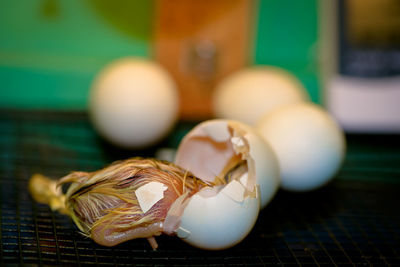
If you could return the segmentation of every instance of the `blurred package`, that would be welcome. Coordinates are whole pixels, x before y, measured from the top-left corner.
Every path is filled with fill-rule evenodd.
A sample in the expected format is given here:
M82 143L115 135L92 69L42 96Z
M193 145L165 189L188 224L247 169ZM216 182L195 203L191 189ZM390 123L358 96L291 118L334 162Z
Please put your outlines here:
M253 36L252 28L256 22L254 16L255 2L243 0L221 0L217 1L157 0L155 10L154 33L154 56L171 74L176 81L180 90L181 106L181 118L206 118L212 116L210 99L214 88L222 78L232 72L240 69L248 64Z
M320 1L320 24L322 78L325 105L347 132L358 133L400 133L400 1L394 0L331 0L327 1Z

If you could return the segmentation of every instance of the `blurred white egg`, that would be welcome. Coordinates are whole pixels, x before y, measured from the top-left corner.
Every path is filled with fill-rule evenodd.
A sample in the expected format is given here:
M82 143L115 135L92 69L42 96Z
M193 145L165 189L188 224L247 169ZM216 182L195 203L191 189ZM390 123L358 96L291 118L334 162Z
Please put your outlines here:
M315 189L326 184L332 179L339 169L344 159L346 146L343 132L337 124L325 110L315 104L307 103L300 103L281 107L261 118L256 127L259 132L273 148L278 158L281 172L281 185L283 189L294 191L306 191Z
M309 99L308 94L299 80L289 72L281 68L269 66L257 66L244 69L230 75L221 82L216 88L213 95L213 110L214 114L217 118L221 118L237 120L254 126L258 120L264 115L276 108L282 105L300 102Z
M90 117L95 127L102 136L115 145L126 148L142 148L156 143L166 135L176 122L178 116L179 98L175 83L169 74L158 64L149 60L128 57L114 61L103 69L98 75L93 83L90 93L89 100L89 107Z
M179 146L176 154L175 163L191 172L197 177L206 182L217 184L217 186L207 188L193 195L183 213L177 235L194 246L206 249L223 249L233 246L245 238L255 224L260 208L265 206L272 198L279 187L279 171L276 156L266 142L251 128L237 121L221 120L210 120L199 124L185 136Z

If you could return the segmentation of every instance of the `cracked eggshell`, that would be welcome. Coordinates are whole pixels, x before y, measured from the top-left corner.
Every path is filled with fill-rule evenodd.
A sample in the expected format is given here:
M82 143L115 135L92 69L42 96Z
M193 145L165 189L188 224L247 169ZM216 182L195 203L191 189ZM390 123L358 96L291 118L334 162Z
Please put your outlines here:
M259 212L259 196L247 197L241 202L234 201L229 194L220 191L214 196L203 196L204 192L208 190L212 191L211 187L196 194L191 198L181 218L181 223L176 234L186 242L198 248L213 250L225 249L236 245L246 237L253 227L257 219Z
M175 163L191 172L203 181L213 183L217 181L216 177L223 178L221 174L232 168L234 163L243 160L248 171L223 185L205 188L191 197L182 215L180 226L177 232L178 236L194 246L206 249L223 249L233 246L245 238L255 224L260 208L265 207L275 194L279 186L279 172L277 158L267 143L250 127L240 122L228 120L210 120L199 124L185 136L179 146L176 154Z
M246 151L244 156L248 166L250 174L256 178L256 183L260 186L261 202L261 206L263 209L272 198L276 192L280 184L280 173L278 160L271 147L264 138L255 131L252 127L238 121L221 119L216 119L203 122L198 125L189 132L182 140L178 148L175 159L176 164L190 171L196 176L208 182L213 182L215 178L225 167L232 156L238 153L235 149L240 150L241 148L236 145L239 140L245 140Z

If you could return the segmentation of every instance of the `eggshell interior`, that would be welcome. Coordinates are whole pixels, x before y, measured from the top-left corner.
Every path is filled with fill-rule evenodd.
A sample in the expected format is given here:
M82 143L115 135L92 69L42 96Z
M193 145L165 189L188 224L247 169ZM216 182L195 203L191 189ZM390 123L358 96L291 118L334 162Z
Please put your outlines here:
M238 158L245 160L248 168L247 189L251 191L256 183L260 186L261 207L264 208L274 196L280 185L280 178L278 159L269 144L249 126L239 122L230 120L217 119L207 121L200 124L187 134L180 144L177 151L175 161L176 164L190 171L197 177L209 182L214 182L215 178L222 172L229 162Z
M184 139L179 147L175 161L176 164L189 170L196 176L207 182L214 182L216 176L220 174L229 160L236 155L232 144L229 140L231 136L228 129L227 124L224 123L218 124L209 125L212 127L197 127L192 131L189 139Z

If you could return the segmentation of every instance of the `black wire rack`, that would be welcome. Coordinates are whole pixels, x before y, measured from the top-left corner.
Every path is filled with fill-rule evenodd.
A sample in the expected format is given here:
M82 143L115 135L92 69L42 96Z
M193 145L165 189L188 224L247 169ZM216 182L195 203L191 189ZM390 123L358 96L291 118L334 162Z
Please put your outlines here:
M51 211L47 206L33 202L27 190L27 184L31 174L40 173L55 178L61 177L75 170L92 171L100 168L114 160L135 156L153 156L159 147L176 147L184 133L195 124L181 122L161 144L143 151L123 151L107 145L94 132L84 113L0 111L0 265L7 266L21 265L72 266L88 265L139 266L169 265L174 266L267 266L271 265L300 266L369 266L373 265L382 266L400 265L400 190L400 148L398 136L348 136L348 151L345 163L334 182L316 191L301 194L280 191L270 204L262 211L254 228L247 238L235 247L220 251L207 251L194 248L175 237L158 236L159 250L153 251L145 239L132 240L114 247L102 247L80 234L76 227L68 217Z

